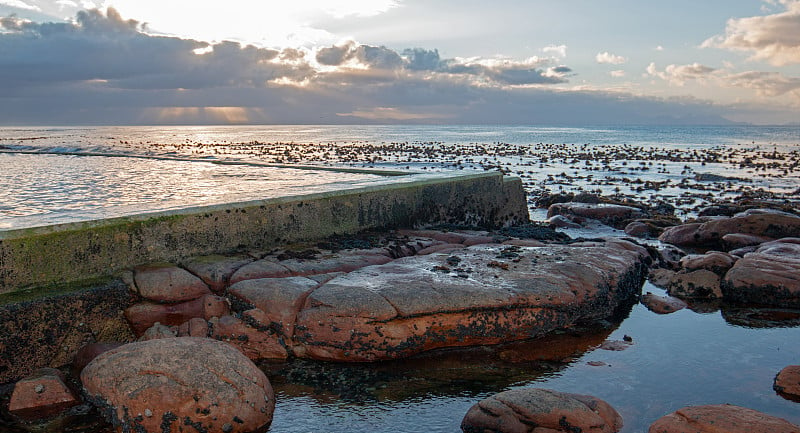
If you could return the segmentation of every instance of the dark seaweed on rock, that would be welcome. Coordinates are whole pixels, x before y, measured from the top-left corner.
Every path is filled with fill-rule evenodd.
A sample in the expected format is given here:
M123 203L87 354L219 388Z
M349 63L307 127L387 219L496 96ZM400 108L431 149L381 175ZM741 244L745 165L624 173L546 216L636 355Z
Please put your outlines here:
M511 237L525 239L533 239L543 241L552 241L560 243L568 243L573 240L566 234L559 232L545 224L530 223L516 226L508 227L498 230L498 234Z

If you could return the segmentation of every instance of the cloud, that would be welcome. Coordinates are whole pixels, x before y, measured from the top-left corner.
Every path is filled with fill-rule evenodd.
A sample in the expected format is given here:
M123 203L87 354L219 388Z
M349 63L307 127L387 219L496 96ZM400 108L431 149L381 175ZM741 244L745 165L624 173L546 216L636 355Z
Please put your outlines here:
M727 23L725 35L711 38L705 41L701 46L705 48L711 47L752 53L750 60L763 60L775 66L781 66L800 63L800 8L800 0L778 0L785 10L776 14L735 19L730 19Z
M697 63L682 65L678 65L672 64L667 66L663 71L659 71L654 63L650 63L646 70L648 75L660 78L671 83L682 87L687 81L694 80L702 80L710 76L716 69Z
M565 58L566 56L567 46L562 44L563 45L550 45L543 48L542 51L543 53L561 58Z
M626 72L623 70L614 70L609 73L612 77L619 78L621 78L626 76Z
M3 5L21 9L36 11L41 11L41 8L35 5L28 4L21 0L0 0L0 5Z
M623 64L627 62L626 58L622 56L612 54L608 52L603 52L596 55L596 62L602 64L609 64L618 65Z
M729 75L723 78L729 86L751 89L755 90L759 95L766 96L778 96L791 93L800 100L800 78L788 77L776 72L764 72L750 71L741 73Z

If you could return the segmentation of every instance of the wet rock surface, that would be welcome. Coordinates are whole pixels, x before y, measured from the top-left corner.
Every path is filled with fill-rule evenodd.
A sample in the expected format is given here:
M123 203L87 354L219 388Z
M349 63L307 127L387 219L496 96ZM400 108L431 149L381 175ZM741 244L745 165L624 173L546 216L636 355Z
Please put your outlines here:
M800 308L800 251L800 244L784 242L772 242L764 244L754 252L747 254L737 262L726 274L723 284L724 293L727 298L736 301Z
M642 296L641 301L649 310L659 314L669 314L687 307L687 304L679 299L668 296L659 296L649 292Z
M616 433L622 428L623 420L614 408L604 401L592 396L564 393L540 388L529 388L501 392L479 402L468 411L461 424L462 432L469 433L498 432L496 433L557 432L571 433L576 432Z
M271 423L275 402L273 390L264 373L237 350L227 344L209 339L185 337L132 343L104 353L93 360L81 373L81 381L85 392L94 403L103 409L102 413L121 431L191 431L248 432L265 431Z
M794 433L800 430L800 426L791 423L783 419L768 415L754 410L731 405L706 405L685 407L663 417L659 419L649 427L648 433L718 433L722 432L731 433Z
M16 383L10 399L8 410L13 415L25 420L44 419L52 417L61 413L67 409L81 403L67 386L63 374L58 370L50 368L45 368L36 371L30 376Z
M776 392L794 401L800 402L800 365L792 365L782 369L776 376L773 386Z

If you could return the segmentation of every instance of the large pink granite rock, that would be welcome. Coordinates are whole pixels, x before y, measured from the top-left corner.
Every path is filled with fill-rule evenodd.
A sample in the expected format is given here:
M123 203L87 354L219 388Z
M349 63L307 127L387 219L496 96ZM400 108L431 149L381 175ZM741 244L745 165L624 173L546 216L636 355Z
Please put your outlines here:
M131 343L104 353L93 360L81 373L81 380L86 394L120 432L204 431L209 432L245 433L266 431L272 420L275 403L273 390L264 373L247 358L230 345L210 339L183 337Z
M229 256L212 255L206 256L193 257L183 262L183 266L204 281L214 293L221 293L228 286L231 277L237 270L253 261L253 259L247 255Z
M448 254L436 254L399 259L384 265L367 267L332 280L311 292L297 316L294 338L294 353L299 356L326 360L363 361L398 358L441 347L490 344L533 337L572 324L577 320L606 318L611 315L616 307L635 299L641 287L646 250L625 241L609 241L577 246L524 247L493 245L474 246Z
M51 368L43 368L36 371L32 375L17 382L14 387L9 403L8 412L25 420L45 419L56 415L80 403L71 390L66 386L63 374L58 370Z
M702 223L695 223L672 227L665 230L659 238L662 242L685 246L722 246L724 235L733 234L745 234L777 239L787 237L800 237L800 216L779 211L759 210L754 209L728 218L720 218Z
M269 278L241 281L230 287L230 294L232 298L243 302L264 312L268 320L287 338L291 338L294 333L294 326L297 314L304 304L308 295L320 285L317 281L304 277L288 277L284 278Z
M134 268L134 279L137 291L144 298L157 302L174 303L196 299L211 293L207 285L198 277L183 269L168 263L157 263Z
M800 426L794 425L783 419L750 409L731 405L706 405L685 407L663 417L659 419L650 426L648 433L795 433L800 432Z
M140 336L157 322L169 326L179 325L193 318L199 317L207 320L211 318L226 315L230 313L229 301L225 298L213 295L206 295L201 298L186 302L175 304L163 304L148 302L139 303L128 308L124 312L125 316L137 336Z
M481 401L470 408L461 423L461 430L466 433L526 433L530 432L555 433L573 433L577 432L594 433L616 433L623 427L623 419L616 410L604 401L592 396L565 393L544 389L528 388L501 392Z

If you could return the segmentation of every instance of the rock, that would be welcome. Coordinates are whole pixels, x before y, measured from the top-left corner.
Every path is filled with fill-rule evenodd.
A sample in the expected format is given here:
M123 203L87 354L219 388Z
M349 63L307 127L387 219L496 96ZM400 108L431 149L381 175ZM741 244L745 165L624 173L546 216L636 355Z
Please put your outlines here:
M229 256L212 255L208 256L194 257L183 262L183 266L191 272L202 279L214 293L222 293L229 284L231 277L238 269L254 261L251 257L244 255L227 257Z
M464 246L469 246L485 244L489 244L498 243L495 237L489 236L473 235L469 235L465 237L464 242L462 242Z
M800 399L800 365L792 365L784 368L779 372L775 378L773 386L776 392L790 397L791 399L796 400Z
M8 409L10 413L24 420L39 420L53 417L74 406L79 404L78 400L69 388L65 385L63 374L58 370L51 368L43 368L36 371L31 375L17 382L11 396Z
M800 430L800 426L794 425L783 419L768 415L751 409L730 405L706 405L685 407L663 417L659 419L649 427L648 433L796 433Z
M297 315L304 304L309 294L320 285L317 281L304 277L290 277L282 278L260 279L243 281L235 284L229 290L232 297L264 312L268 320L267 326L271 322L286 338L291 338L294 333L294 326Z
M667 289L672 280L674 279L677 272L669 269L657 268L653 269L649 272L648 279L650 283L660 288Z
M146 299L158 302L165 302L172 303L192 300L211 293L207 285L198 277L183 269L168 263L159 263L136 267L134 271L134 280L138 293Z
M698 243L700 236L698 232L703 223L690 223L667 228L666 228L659 237L658 239L662 242L675 245L684 246L694 245Z
M511 245L529 247L542 247L548 245L541 241L533 239L511 239L501 243L504 245Z
M497 432L502 433L522 433L529 432L556 433L561 432L568 433L581 432L612 433L617 432L622 428L623 422L621 416L608 403L591 396L565 393L544 389L528 388L501 392L481 401L470 408L461 423L462 432L469 433Z
M447 243L443 244L438 244L419 250L416 255L425 255L432 254L437 252L448 253L455 250L461 249L465 247L463 244L456 244Z
M182 337L187 337L185 336L204 338L209 336L210 329L209 328L209 323L205 319L197 317L189 320L178 326L177 331L177 336Z
M705 254L699 255L687 255L680 260L680 266L687 272L704 269L712 272L723 277L727 272L735 263L739 258L728 253L712 251Z
M311 291L297 317L293 346L296 356L327 360L352 361L368 361L399 358L435 348L491 344L529 338L566 326L578 320L602 319L612 315L616 307L633 301L641 288L646 250L628 242L610 240L585 247L559 245L542 248L493 245L472 246L449 255L439 254L403 258L384 265L367 267L337 278Z
M336 272L350 272L367 266L384 264L393 260L389 257L378 254L337 254L332 257L312 260L292 259L282 261L281 264L291 271L292 275L297 276L304 276Z
M435 240L446 243L458 244L462 244L466 238L466 235L454 232L448 232L433 230L398 230L397 233L402 236L417 237L434 239Z
M270 425L275 405L274 392L264 373L247 358L230 345L210 339L181 337L169 339L131 343L104 353L91 362L82 372L81 379L86 395L120 431L139 432L188 431L229 432L243 432L265 431Z
M722 288L726 299L737 302L753 303L786 307L800 307L800 244L775 242L762 245L756 252L750 253L738 260L725 276Z
M723 235L722 238L722 244L727 251L733 250L745 247L757 245L775 240L775 239L769 237L749 234L735 233Z
M771 212L767 210L752 209L730 218L721 218L701 223L693 223L666 229L659 238L663 242L684 246L722 246L723 237L728 234L748 234L777 239L787 237L800 237L800 217L795 215L783 212Z
M209 320L212 330L210 337L230 344L238 349L251 360L278 359L282 360L288 357L287 351L272 332L265 329L261 330L251 327L239 319L229 315Z
M669 295L683 299L711 299L722 298L723 294L720 284L721 280L720 276L709 270L701 269L690 272L681 272L675 273L670 281L667 285L667 291Z
M658 266L674 270L678 270L681 268L680 263L681 258L687 254L684 251L674 246L666 244L661 246L657 249L656 262Z
M256 261L243 266L236 271L230 278L230 285L234 284L240 281L253 279L268 278L274 278L287 277L292 275L292 272L284 266L270 258Z
M641 301L649 310L659 314L669 314L687 307L686 303L680 299L668 296L659 296L648 292L642 296Z
M602 343L599 347L601 350L614 351L623 351L627 349L634 344L632 341L618 340L610 340Z
M594 219L600 221L604 224L621 229L625 227L630 220L645 217L645 214L639 209L634 207L614 204L596 204L571 202L569 203L559 203L551 205L548 209L547 217L550 218L556 215L573 216Z
M631 236L642 238L648 238L657 235L658 230L646 223L639 221L634 221L626 225L624 229L625 233Z
M552 227L559 228L580 228L582 224L575 222L566 216L562 215L555 215L547 219L547 223Z
M142 341L159 339L168 338L173 338L177 336L177 331L169 327L156 322L154 325L149 328L139 337L138 341Z
M93 343L87 344L80 348L74 357L72 365L75 372L80 373L86 365L96 357L105 352L125 344L120 342L104 342L102 343Z
M177 304L162 304L147 302L140 303L125 309L125 316L135 333L140 336L149 328L157 322L167 326L179 325L195 317L200 317L207 320L211 318L226 315L230 313L229 301L225 298L213 295L207 295L199 299Z

